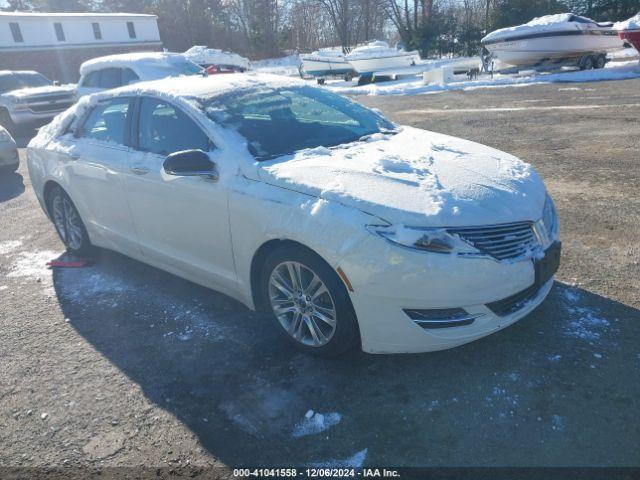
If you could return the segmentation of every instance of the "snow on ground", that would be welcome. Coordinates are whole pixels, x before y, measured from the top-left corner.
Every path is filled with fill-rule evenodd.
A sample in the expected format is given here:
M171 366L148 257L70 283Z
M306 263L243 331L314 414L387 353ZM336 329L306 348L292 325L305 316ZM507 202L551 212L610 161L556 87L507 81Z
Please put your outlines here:
M408 95L438 93L443 91L466 90L472 90L480 88L495 88L525 86L540 84L559 83L573 83L640 78L640 64L636 61L629 61L625 62L610 62L604 69L584 71L566 71L551 73L539 73L527 75L506 75L496 74L492 79L485 75L475 80L467 80L461 76L461 80L442 85L431 84L424 85L421 77L412 76L403 78L393 81L377 83L357 87L357 81L328 81L324 87L336 93L354 95Z
M292 434L293 438L298 438L323 432L336 425L340 422L342 417L339 413L326 413L324 414L308 410L304 417L294 428Z
M12 241L1 242L0 245L0 255L6 255L14 251L19 248L22 244L22 240L10 240Z
M251 62L252 70L262 73L266 73L289 76L299 76L298 66L300 65L299 54L294 54L285 57L255 61Z

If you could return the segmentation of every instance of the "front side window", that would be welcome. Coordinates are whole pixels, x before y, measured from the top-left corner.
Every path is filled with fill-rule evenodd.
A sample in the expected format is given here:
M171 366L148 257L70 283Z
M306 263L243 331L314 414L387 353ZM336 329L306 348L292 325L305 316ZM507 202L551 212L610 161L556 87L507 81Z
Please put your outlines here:
M101 71L100 81L99 84L100 88L107 89L117 88L117 87L121 86L121 70L118 68L106 68Z
M55 24L54 22L54 27L55 33L57 40L62 42L66 40L62 24L57 22Z
M147 151L161 155L168 155L172 153L185 150L198 149L205 151L210 151L210 143L208 138L197 124L178 108L162 100L150 98L143 98L140 111L140 119L138 137L138 148L143 151Z
M125 145L125 130L130 107L130 99L126 98L118 98L113 100L101 103L94 108L86 119L80 131L79 137Z
M130 84L138 82L140 80L139 77L132 69L128 68L124 68L123 70L122 68L122 75L121 84L124 85L130 85Z
M25 42L24 41L19 24L15 22L10 22L9 24L12 35L14 42L19 43Z
M130 40L131 39L135 39L136 37L136 33L135 26L133 22L129 21L128 23L127 21L127 27Z
M323 146L328 147L356 141L368 135L383 132L392 132L396 129L392 123L376 113L333 93L313 87L275 88L265 88L238 92L215 97L204 105L206 114L214 121L228 128L234 129L247 139L250 151L259 160L265 160L292 153L301 149Z
M102 35L101 31L100 24L96 22L95 22L91 24L93 25L92 26L94 37L96 40L100 40L102 39Z

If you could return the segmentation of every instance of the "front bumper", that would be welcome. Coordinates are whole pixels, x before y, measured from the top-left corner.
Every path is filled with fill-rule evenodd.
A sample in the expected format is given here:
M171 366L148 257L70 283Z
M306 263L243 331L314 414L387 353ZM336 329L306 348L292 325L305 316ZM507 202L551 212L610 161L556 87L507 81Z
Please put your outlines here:
M40 126L48 123L58 114L66 110L67 107L53 111L37 112L27 109L14 110L10 112L12 120L15 125L29 125Z
M363 351L370 353L415 353L447 349L473 341L507 327L528 314L546 298L553 284L552 279L537 288L531 288L535 281L535 269L531 260L509 263L487 258L472 258L420 252L394 246L373 238L364 242L358 252L343 259L340 265L354 287L351 296L359 324ZM424 328L405 313L405 309L462 309L475 319L469 324L444 328Z

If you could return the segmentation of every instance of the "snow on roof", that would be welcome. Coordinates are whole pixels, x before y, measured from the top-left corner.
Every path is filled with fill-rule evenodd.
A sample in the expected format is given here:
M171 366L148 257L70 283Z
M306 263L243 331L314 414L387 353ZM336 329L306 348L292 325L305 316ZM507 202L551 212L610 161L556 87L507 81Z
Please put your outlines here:
M158 94L174 97L189 98L204 100L227 92L259 87L267 87L278 88L296 86L305 86L309 84L299 79L286 77L278 75L252 73L240 73L232 75L214 75L206 77L198 76L175 77L147 82L137 83L114 90L111 92L143 94Z
M612 28L619 31L632 30L640 30L640 12L634 16L624 21L615 23Z
M344 53L340 47L331 47L327 48L323 48L315 51L309 54L304 54L300 55L300 58L310 60L315 58L322 59L334 59L344 61Z
M49 18L82 17L96 17L107 18L111 17L116 18L157 18L158 15L133 13L66 13L62 12L58 13L26 12L15 11L13 12L0 12L0 17L20 17L27 18L34 17L32 18L43 17Z
M205 46L193 46L182 54L192 61L201 65L209 64L218 65L236 66L241 68L248 69L250 68L250 64L249 60L243 57L238 54L217 49L209 48Z
M133 64L150 66L157 65L168 65L177 62L185 61L185 57L181 54L164 52L138 52L134 53L118 54L94 58L83 63L80 68L80 74L84 75L94 70L109 67L124 68L129 67Z
M596 24L593 20L570 13L564 13L537 17L524 24L516 26L499 29L492 32L485 36L481 41L484 43L491 41L499 40L518 35L525 35L534 33L553 32L568 30L579 30L583 24Z

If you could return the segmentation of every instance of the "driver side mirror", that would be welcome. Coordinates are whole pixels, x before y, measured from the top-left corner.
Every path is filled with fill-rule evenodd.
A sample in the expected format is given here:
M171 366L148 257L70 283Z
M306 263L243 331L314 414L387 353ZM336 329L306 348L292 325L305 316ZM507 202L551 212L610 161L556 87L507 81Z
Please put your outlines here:
M163 164L164 171L169 175L180 176L196 176L205 178L211 180L218 180L219 176L215 164L203 150L186 150L173 153L167 156Z

